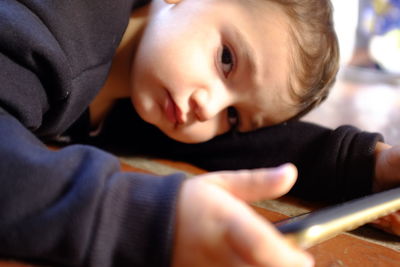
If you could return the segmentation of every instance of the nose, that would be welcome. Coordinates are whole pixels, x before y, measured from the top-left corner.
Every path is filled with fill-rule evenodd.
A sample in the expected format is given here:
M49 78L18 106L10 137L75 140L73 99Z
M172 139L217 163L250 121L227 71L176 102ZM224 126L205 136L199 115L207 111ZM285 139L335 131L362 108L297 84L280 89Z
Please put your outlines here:
M212 90L208 89L199 89L194 91L191 97L190 101L191 107L196 117L199 121L204 122L213 118L229 106L233 104L232 97L228 90L220 88Z

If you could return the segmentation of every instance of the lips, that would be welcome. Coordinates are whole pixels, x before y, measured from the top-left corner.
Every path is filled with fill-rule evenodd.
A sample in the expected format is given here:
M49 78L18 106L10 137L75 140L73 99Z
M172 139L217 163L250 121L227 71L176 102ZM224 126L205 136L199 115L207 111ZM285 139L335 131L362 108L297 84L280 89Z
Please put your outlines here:
M174 124L182 124L183 122L182 117L182 113L179 108L175 103L170 94L168 92L168 95L164 108L166 116L169 121Z

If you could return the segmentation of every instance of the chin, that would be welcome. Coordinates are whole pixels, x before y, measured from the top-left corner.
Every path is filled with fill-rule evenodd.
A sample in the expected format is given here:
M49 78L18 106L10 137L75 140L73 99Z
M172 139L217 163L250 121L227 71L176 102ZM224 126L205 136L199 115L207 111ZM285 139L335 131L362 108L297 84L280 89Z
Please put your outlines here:
M212 139L212 137L206 136L200 136L186 133L178 131L174 132L167 131L163 131L165 135L166 135L170 138L176 141L189 144L193 144L205 142L211 139Z

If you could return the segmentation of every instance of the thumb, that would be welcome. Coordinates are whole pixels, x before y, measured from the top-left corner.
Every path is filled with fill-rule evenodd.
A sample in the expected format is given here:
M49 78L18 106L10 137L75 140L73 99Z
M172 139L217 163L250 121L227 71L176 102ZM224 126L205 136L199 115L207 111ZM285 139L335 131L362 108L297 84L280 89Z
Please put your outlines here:
M206 175L206 179L218 185L238 198L247 202L251 202L266 199L271 199L279 197L287 193L294 184L297 177L297 168L292 164L288 163L275 168L271 168L250 170L230 171L215 172Z

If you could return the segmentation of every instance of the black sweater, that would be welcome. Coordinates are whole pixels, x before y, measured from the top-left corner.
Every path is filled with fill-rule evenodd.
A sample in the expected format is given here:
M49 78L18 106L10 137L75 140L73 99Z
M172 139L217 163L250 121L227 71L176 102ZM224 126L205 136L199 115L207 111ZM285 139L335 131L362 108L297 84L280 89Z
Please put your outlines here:
M16 259L57 266L166 266L170 265L176 197L184 177L179 173L161 179L142 174L121 172L117 157L91 145L70 145L58 151L50 151L42 141L58 139L61 135L75 136L78 125L86 125L85 110L105 81L113 56L125 29L132 9L146 2L130 0L0 0L0 257ZM119 120L110 119L105 123L104 132L95 140L85 140L99 146L112 138L116 147L128 147L128 151L185 160L211 170L262 167L291 161L298 165L301 177L293 192L300 195L331 200L346 199L369 193L373 168L373 150L379 135L361 132L353 127L344 127L334 130L300 122L295 122L267 128L248 134L229 133L202 144L186 145L171 140L133 115L127 117L125 111L133 112L132 107L126 103L117 106L113 113ZM120 111L125 117L117 116ZM112 131L108 126L116 126Z
M157 128L142 121L133 109L129 100L122 100L116 106L105 123L104 131L92 143L104 149L129 155L133 153L167 158L189 162L210 171L221 170L249 169L263 167L271 167L288 162L294 163L299 168L299 177L291 193L304 199L334 202L347 200L371 193L372 181L374 170L374 150L377 141L382 141L382 135L365 132L351 126L342 126L334 130L310 123L299 121L293 121L257 130L249 133L229 132L204 143L196 144L186 144L177 142L167 137Z

